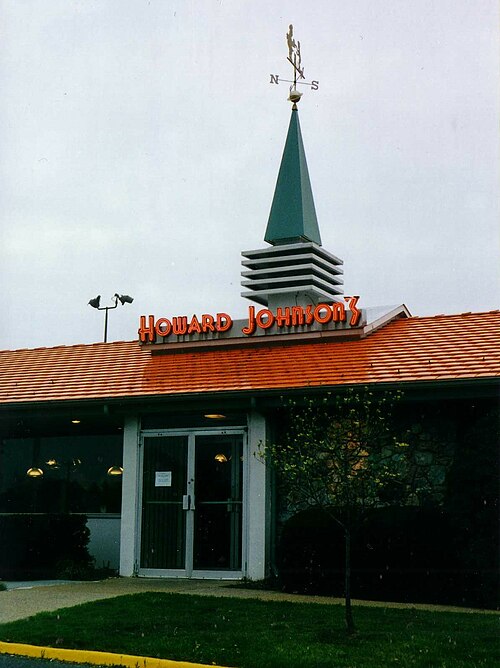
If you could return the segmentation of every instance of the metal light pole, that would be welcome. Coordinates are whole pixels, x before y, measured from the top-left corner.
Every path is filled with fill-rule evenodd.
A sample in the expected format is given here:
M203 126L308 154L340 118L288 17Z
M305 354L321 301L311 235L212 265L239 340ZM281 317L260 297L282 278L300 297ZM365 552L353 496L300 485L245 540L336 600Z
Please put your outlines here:
M108 311L117 308L118 302L119 302L123 305L126 303L133 303L133 298L128 295L118 295L116 292L112 299L114 299L114 304L111 306L100 307L100 302L101 296L99 295L95 298L90 300L88 304L97 310L105 310L104 340L105 344L107 341L108 315Z

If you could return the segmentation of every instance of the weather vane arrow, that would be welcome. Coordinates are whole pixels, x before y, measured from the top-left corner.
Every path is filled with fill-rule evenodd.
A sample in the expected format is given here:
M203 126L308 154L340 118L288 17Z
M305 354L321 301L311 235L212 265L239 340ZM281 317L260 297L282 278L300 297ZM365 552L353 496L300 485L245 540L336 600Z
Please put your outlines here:
M292 84L290 87L290 94L288 99L293 103L293 109L297 108L296 104L300 99L303 94L296 89L298 84L309 86L313 90L318 90L319 86L319 81L313 80L309 82L305 81L304 70L301 57L300 42L295 40L293 34L293 25L290 24L288 33L286 35L288 50L288 55L287 59L293 67L293 80L280 79L279 75L270 74L270 84L278 84L282 81Z

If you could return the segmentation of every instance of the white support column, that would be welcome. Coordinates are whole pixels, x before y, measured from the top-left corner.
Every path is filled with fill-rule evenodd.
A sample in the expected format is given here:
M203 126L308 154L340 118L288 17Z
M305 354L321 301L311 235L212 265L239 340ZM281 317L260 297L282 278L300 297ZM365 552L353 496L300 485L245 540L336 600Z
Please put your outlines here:
M120 551L120 576L132 576L134 572L134 566L136 559L135 548L136 544L137 520L139 510L138 506L139 484L139 421L137 417L126 417L124 425L123 448L123 465L122 500Z
M259 580L264 578L266 574L266 533L267 503L266 466L260 456L259 446L264 445L266 438L266 424L265 417L256 411L252 411L249 415L248 430L248 454L247 495L246 560L247 564L245 576L253 580Z

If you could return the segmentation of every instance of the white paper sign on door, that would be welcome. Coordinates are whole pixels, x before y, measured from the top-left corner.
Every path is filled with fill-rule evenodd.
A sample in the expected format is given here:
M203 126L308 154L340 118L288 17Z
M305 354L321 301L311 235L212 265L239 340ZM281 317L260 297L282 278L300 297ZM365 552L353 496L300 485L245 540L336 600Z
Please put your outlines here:
M170 487L172 484L172 471L155 471L155 487Z

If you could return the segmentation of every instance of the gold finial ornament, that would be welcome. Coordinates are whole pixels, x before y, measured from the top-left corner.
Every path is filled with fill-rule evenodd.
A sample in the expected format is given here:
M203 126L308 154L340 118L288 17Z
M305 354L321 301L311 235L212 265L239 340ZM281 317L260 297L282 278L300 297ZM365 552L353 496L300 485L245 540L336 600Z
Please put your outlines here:
M288 99L288 100L292 102L292 109L297 109L297 103L299 102L302 95L299 91L294 88L292 89L291 87Z
M293 33L293 25L290 23L286 37L288 52L287 59L293 67L293 80L281 79L291 84L288 100L292 102L292 109L297 109L297 104L301 98L302 93L297 90L297 85L300 84L310 86L311 90L318 90L319 86L319 81L315 80L310 82L305 82L304 70L301 58L301 49L300 42L295 40ZM280 80L279 75L275 75L271 74L271 78L270 83L280 84Z

